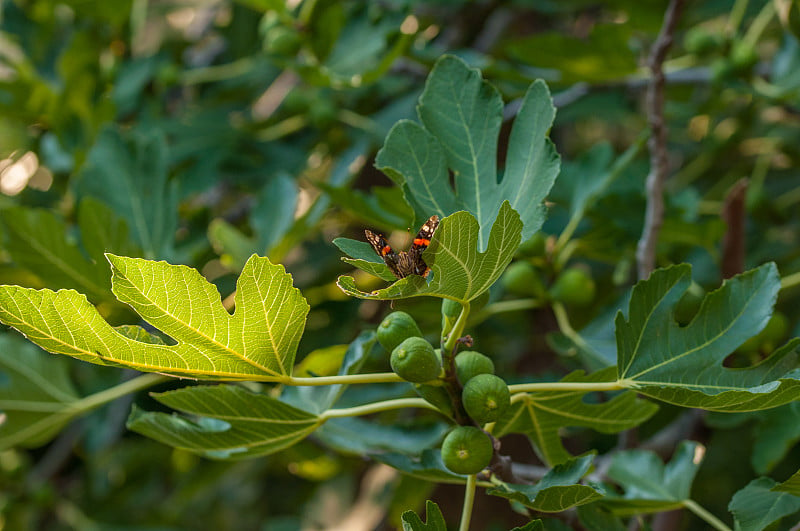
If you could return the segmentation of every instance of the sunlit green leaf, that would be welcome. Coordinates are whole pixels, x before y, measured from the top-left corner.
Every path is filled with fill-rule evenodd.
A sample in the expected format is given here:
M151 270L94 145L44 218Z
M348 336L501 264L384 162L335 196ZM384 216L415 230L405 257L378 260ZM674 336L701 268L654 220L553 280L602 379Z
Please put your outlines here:
M474 299L487 290L499 277L512 258L520 242L521 221L518 214L509 206L508 202L504 202L493 225L486 252L479 252L477 248L479 227L474 217L466 212L458 212L442 220L432 239L429 247L423 254L423 258L431 269L430 279L412 275L397 281L387 288L370 292L364 292L357 290L353 277L341 276L337 283L345 293L359 298L385 300L425 295L443 297L465 302ZM363 260L344 259L350 263L361 268Z
M113 291L120 301L128 304L148 322L169 336L177 344L167 345L149 344L129 338L112 328L88 302L85 296L69 290L35 290L12 286L0 286L0 321L21 331L27 338L50 352L70 355L85 361L129 367L139 370L199 378L279 381L290 376L298 343L303 330L308 305L281 266L271 264L268 259L252 256L239 278L235 300L237 310L231 316L222 305L219 292L196 271L188 267L108 255L113 269Z

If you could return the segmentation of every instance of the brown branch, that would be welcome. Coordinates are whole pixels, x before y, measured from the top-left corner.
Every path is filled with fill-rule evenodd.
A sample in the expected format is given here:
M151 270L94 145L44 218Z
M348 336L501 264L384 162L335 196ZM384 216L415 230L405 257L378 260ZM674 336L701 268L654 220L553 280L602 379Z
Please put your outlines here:
M643 231L637 247L638 275L640 279L646 278L655 268L656 246L660 230L663 223L664 209L663 191L669 168L667 145L667 129L663 114L665 76L663 70L663 63L672 44L675 28L685 0L670 0L661 30L652 48L648 62L652 74L652 78L647 90L646 105L647 120L652 131L648 144L650 155L650 170L646 182L647 204Z
M748 178L741 178L729 191L725 198L721 217L726 224L727 228L722 240L722 249L721 270L723 279L732 277L744 271L745 261L745 231L746 211L745 204Z

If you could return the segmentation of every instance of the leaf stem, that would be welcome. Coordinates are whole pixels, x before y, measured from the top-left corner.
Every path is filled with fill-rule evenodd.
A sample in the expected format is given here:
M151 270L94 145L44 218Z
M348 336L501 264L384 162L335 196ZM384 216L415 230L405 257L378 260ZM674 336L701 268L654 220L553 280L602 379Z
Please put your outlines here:
M470 310L470 304L468 301L462 303L462 309L447 339L442 347L442 353L448 353L452 352L456 344L456 342L462 335L466 325Z
M557 324L561 332L581 348L588 352L594 352L593 350L583 338L571 325L567 316L565 308L561 302L552 302L552 309L556 318Z
M796 272L796 273L786 276L781 279L781 290L794 287L800 285L800 272Z
M360 416L371 414L394 409L407 408L423 408L438 411L436 407L425 400L421 398L402 398L367 404L348 408L330 409L320 414L319 418L323 421L333 418Z
M476 489L476 475L468 475L465 488L464 501L459 529L459 531L468 531L470 524Z
M536 298L529 298L525 299L520 299L495 302L486 306L475 314L472 319L472 325L482 322L493 315L501 313L527 310L540 308L544 305L543 300Z
M392 372L376 373L346 375L311 377L287 377L279 382L286 385L303 386L315 386L341 384L393 383L405 381L396 374Z
M729 527L715 516L691 499L688 499L683 502L683 505L697 516L705 521L714 528L720 531L731 531L731 528Z
M775 4L772 2L767 2L751 23L742 40L751 46L755 46L755 45L765 29L775 14Z
M553 382L531 383L517 384L509 385L508 387L510 394L549 391L582 391L586 392L623 390L628 388L624 380L618 380L611 382Z
M173 378L159 374L144 374L112 387L85 397L70 404L65 410L71 414L75 414L93 409L122 396L144 389Z

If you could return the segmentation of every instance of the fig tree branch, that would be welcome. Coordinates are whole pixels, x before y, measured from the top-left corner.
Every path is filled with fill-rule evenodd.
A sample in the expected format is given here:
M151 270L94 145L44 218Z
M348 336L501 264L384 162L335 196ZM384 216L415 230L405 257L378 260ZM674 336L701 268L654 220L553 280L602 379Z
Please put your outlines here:
M670 0L661 30L652 48L648 61L652 74L646 97L646 113L651 132L648 144L650 155L650 169L646 182L647 202L643 232L638 244L636 254L639 279L645 279L655 268L656 246L661 227L663 223L664 209L663 191L669 168L667 145L667 128L664 118L664 91L665 79L663 64L672 44L675 30L684 2L683 0Z

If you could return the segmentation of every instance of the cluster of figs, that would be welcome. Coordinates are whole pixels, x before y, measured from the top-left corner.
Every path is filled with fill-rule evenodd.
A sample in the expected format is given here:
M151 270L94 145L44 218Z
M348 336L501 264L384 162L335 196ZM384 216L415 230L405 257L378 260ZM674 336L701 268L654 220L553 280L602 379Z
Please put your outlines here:
M452 361L446 357L443 363L442 352L424 338L419 326L407 312L396 311L389 314L377 328L377 338L380 344L391 353L390 362L393 371L403 379L414 384L417 393L453 421L455 425L442 442L441 453L443 462L448 469L459 474L477 474L490 464L494 451L493 439L483 428L487 424L497 421L510 407L510 395L507 384L499 377L494 374L494 364L490 358L480 352L469 350L459 352Z

